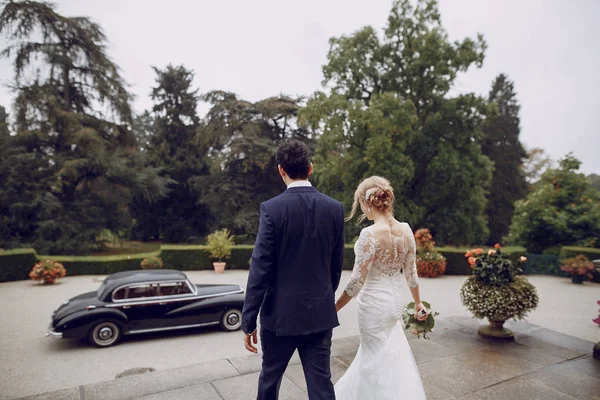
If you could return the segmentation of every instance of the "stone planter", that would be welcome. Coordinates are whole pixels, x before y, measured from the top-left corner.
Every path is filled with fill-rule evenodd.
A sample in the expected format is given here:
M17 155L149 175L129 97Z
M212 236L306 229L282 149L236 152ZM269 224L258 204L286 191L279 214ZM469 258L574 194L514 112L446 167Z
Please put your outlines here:
M213 265L215 273L220 273L218 274L224 273L225 268L226 264L225 262L213 262Z
M497 320L495 321L490 321L489 325L485 325L480 327L478 331L479 335L487 339L495 340L510 341L514 341L514 333L510 330L504 327L505 320Z

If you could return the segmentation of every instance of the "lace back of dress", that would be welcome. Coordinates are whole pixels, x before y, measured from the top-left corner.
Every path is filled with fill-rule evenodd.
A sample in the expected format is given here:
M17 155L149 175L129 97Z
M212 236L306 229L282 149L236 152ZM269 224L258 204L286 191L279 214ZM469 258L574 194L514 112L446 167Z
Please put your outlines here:
M373 268L379 272L387 275L392 276L398 273L402 272L404 260L406 256L403 244L404 240L404 236L395 236L390 233L386 234L390 236L390 241L384 245L381 244L382 240L376 237L375 234L371 233L374 242L377 243L377 249L375 259L373 263Z

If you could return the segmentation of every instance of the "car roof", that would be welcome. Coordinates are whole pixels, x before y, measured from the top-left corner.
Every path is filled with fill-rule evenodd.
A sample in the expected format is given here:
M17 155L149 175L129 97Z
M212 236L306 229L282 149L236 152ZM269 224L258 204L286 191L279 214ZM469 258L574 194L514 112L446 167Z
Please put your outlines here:
M186 280L187 276L182 271L165 269L152 269L150 270L141 270L125 271L112 274L105 279L99 297L103 299L119 286L145 282L170 281L179 281Z

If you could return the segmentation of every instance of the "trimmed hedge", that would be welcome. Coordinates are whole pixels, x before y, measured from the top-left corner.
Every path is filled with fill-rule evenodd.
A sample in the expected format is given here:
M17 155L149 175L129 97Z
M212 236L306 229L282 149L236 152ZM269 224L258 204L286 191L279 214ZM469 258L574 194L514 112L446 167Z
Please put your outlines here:
M207 251L207 246L203 245L163 245L161 248L161 258L163 259L165 267L182 270L209 270L213 269L211 260ZM249 261L251 257L254 245L237 245L233 247L231 257L226 260L227 264L226 269L247 269L249 265Z
M109 256L40 256L32 249L19 249L4 251L0 251L0 282L28 279L28 274L35 263L42 259L52 259L58 261L64 265L68 276L79 275L106 275L121 271L139 269L142 259L152 256L159 256L163 259L165 268L184 270L212 270L212 262L206 250L208 246L202 245L170 245L166 244L161 246L161 250L156 252L140 254ZM600 258L600 249L569 247L563 247L560 256L531 254L527 254L528 260L524 269L526 274L545 274L565 276L559 269L559 258L582 254L593 260ZM471 268L464 256L467 248L445 247L435 248L448 260L446 274L451 275L471 275ZM253 245L237 245L233 247L231 257L227 261L227 269L247 269L252 253ZM344 251L344 270L352 270L354 262L354 245L346 244ZM514 262L520 262L519 257L525 254L526 250L521 247L505 247L501 250ZM600 282L600 273L596 272L594 282Z
M0 251L0 282L22 280L29 279L29 273L34 265L34 264L38 262L38 257L33 249L13 249L15 250Z
M148 257L160 255L160 250L156 252L127 255L105 256L37 256L40 258L52 259L63 264L67 271L67 275L107 275L123 271L140 269L140 264L143 259Z

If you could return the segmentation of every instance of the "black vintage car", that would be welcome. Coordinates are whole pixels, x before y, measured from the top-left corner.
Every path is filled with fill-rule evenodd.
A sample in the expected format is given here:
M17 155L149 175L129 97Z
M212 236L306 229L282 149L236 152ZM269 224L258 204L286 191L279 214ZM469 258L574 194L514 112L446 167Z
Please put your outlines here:
M91 343L99 347L107 347L113 345L124 335L217 325L226 331L235 331L241 327L241 312L244 300L244 289L238 285L193 285L183 272L174 270L139 270L116 273L107 277L96 292L90 292L75 297L63 303L53 314L47 336L78 339L88 338Z

